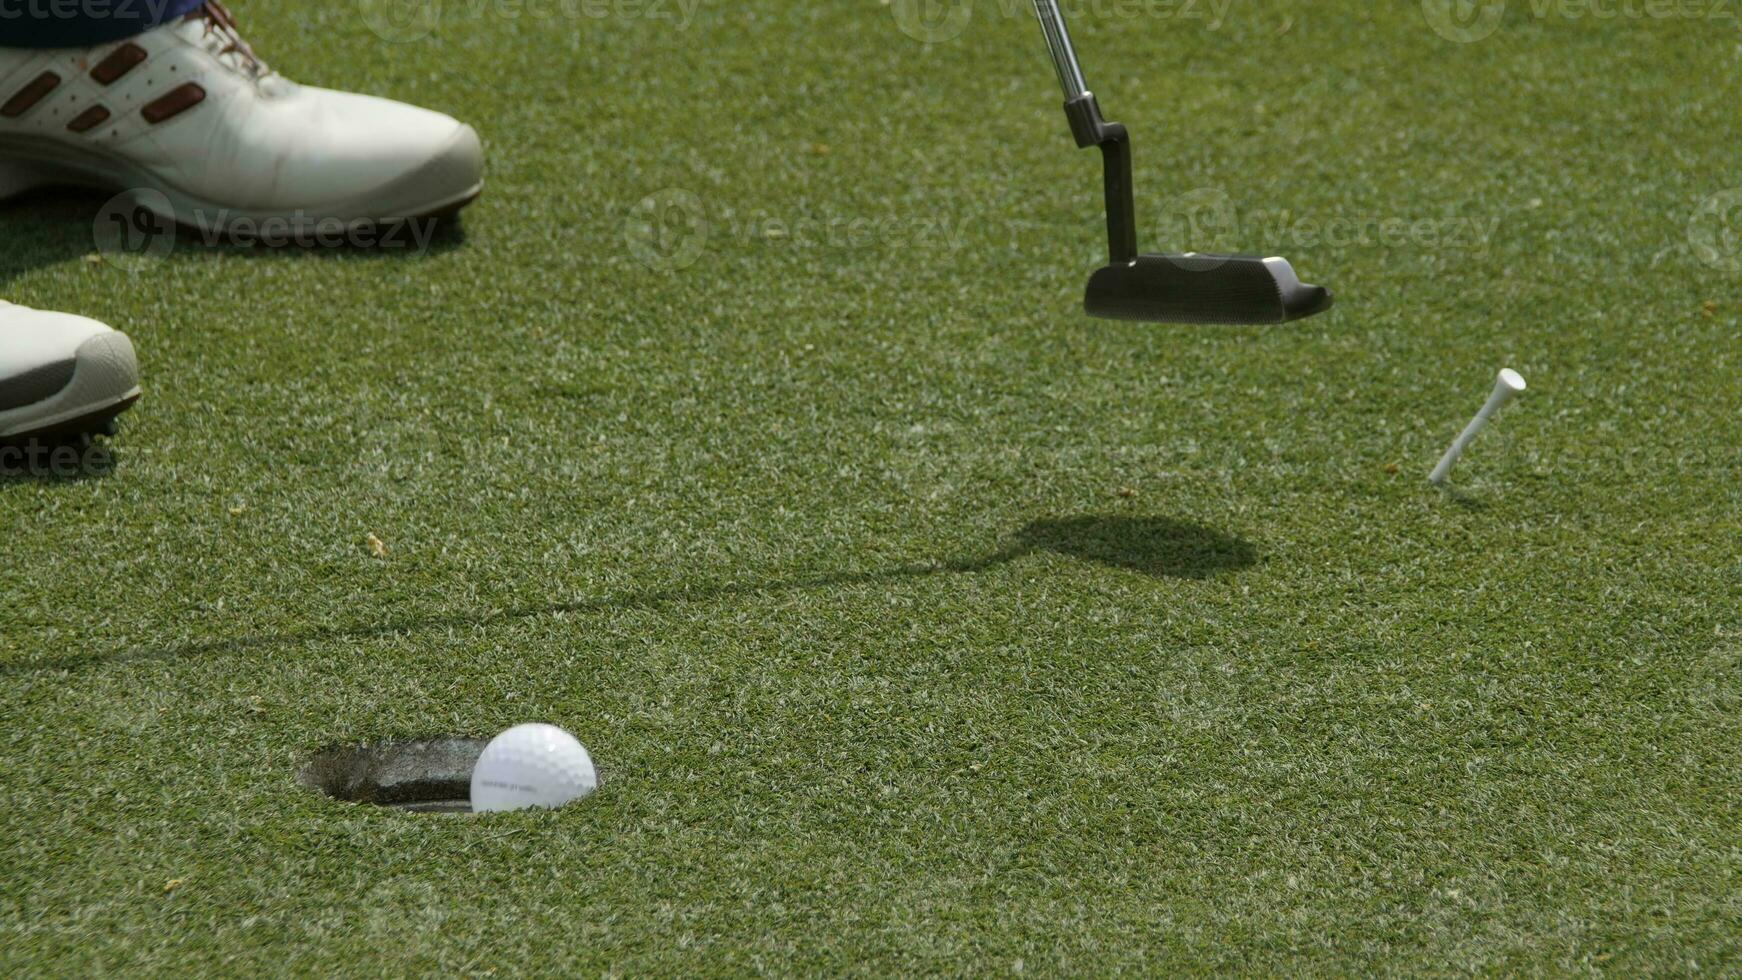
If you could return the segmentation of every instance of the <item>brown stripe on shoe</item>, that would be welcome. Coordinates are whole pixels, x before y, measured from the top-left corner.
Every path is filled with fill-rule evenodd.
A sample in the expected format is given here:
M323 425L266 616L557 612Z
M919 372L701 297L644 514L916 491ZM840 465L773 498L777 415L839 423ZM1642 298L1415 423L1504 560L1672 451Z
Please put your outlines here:
M91 77L99 83L106 86L112 84L147 59L147 52L137 45L129 42L113 51L90 71Z
M67 124L67 129L75 133L85 133L106 121L111 115L108 109L100 105L93 105Z
M142 108L141 113L148 123L156 125L188 110L202 102L206 96L205 90L198 83L187 82Z
M61 81L60 77L51 70L40 75L13 96L0 107L0 117L13 118L21 116L57 88Z

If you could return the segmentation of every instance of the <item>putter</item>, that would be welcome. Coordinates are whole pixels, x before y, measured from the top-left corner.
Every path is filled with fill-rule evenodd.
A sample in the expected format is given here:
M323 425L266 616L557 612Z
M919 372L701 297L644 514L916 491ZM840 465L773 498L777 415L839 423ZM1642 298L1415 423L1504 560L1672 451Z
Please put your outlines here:
M1095 97L1087 87L1056 0L1033 0L1066 101L1064 108L1078 148L1097 146L1102 151L1110 262L1089 277L1083 306L1089 315L1105 318L1168 323L1267 324L1294 321L1330 309L1333 297L1326 288L1301 282L1285 258L1198 254L1137 254L1129 135L1123 125L1104 121Z

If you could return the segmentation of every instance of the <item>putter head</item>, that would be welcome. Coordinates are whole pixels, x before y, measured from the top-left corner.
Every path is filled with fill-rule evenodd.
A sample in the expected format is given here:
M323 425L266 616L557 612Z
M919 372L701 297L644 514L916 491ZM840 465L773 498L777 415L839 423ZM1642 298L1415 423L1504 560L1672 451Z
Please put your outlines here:
M1333 298L1326 288L1302 283L1284 258L1187 253L1160 255L1140 255L1128 263L1108 265L1096 271L1088 281L1084 304L1087 314L1098 317L1149 322L1227 324L1274 324L1300 319L1329 309Z

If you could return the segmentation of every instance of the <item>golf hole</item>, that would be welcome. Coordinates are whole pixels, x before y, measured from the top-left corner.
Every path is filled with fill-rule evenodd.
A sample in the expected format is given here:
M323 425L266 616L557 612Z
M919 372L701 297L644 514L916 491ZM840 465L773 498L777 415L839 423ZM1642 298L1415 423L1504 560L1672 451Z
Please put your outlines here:
M298 781L305 786L342 801L380 805L412 812L443 813L471 813L470 784L472 769L489 740L463 737L437 737L330 748L317 753L299 770Z

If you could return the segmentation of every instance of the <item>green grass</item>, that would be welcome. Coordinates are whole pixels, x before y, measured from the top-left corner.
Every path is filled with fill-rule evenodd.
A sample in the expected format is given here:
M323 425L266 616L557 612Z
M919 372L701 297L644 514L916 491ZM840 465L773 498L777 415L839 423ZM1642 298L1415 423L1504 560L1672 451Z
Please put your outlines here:
M477 123L491 153L489 191L427 255L181 248L143 273L87 261L99 198L49 197L4 209L0 296L105 318L136 338L149 384L105 479L0 483L1 568L0 973L45 973L1312 972L1732 974L1742 965L1742 338L1742 273L1700 259L1689 231L1704 200L1741 184L1737 23L1540 15L1515 3L1492 38L1458 45L1430 31L1417 5L1234 3L1220 27L1074 4L1076 40L1106 111L1133 129L1145 247L1277 248L1340 295L1335 312L1287 329L1158 328L1085 321L1076 303L1102 248L1096 155L1072 149L1033 20L1019 4L977 0L967 32L927 47L876 2L705 4L687 25L627 15L536 20L454 2L431 38L386 45L348 2L240 5L255 46L291 78L415 100ZM332 802L295 784L300 761L331 744L439 733L485 735L528 718L562 723L590 745L608 780L594 799L559 812L442 819ZM627 232L641 200L697 203L709 227L692 266L648 265ZM1506 364L1532 385L1477 443L1443 494L1423 477ZM1191 242L1157 240L1180 199L1234 207Z

